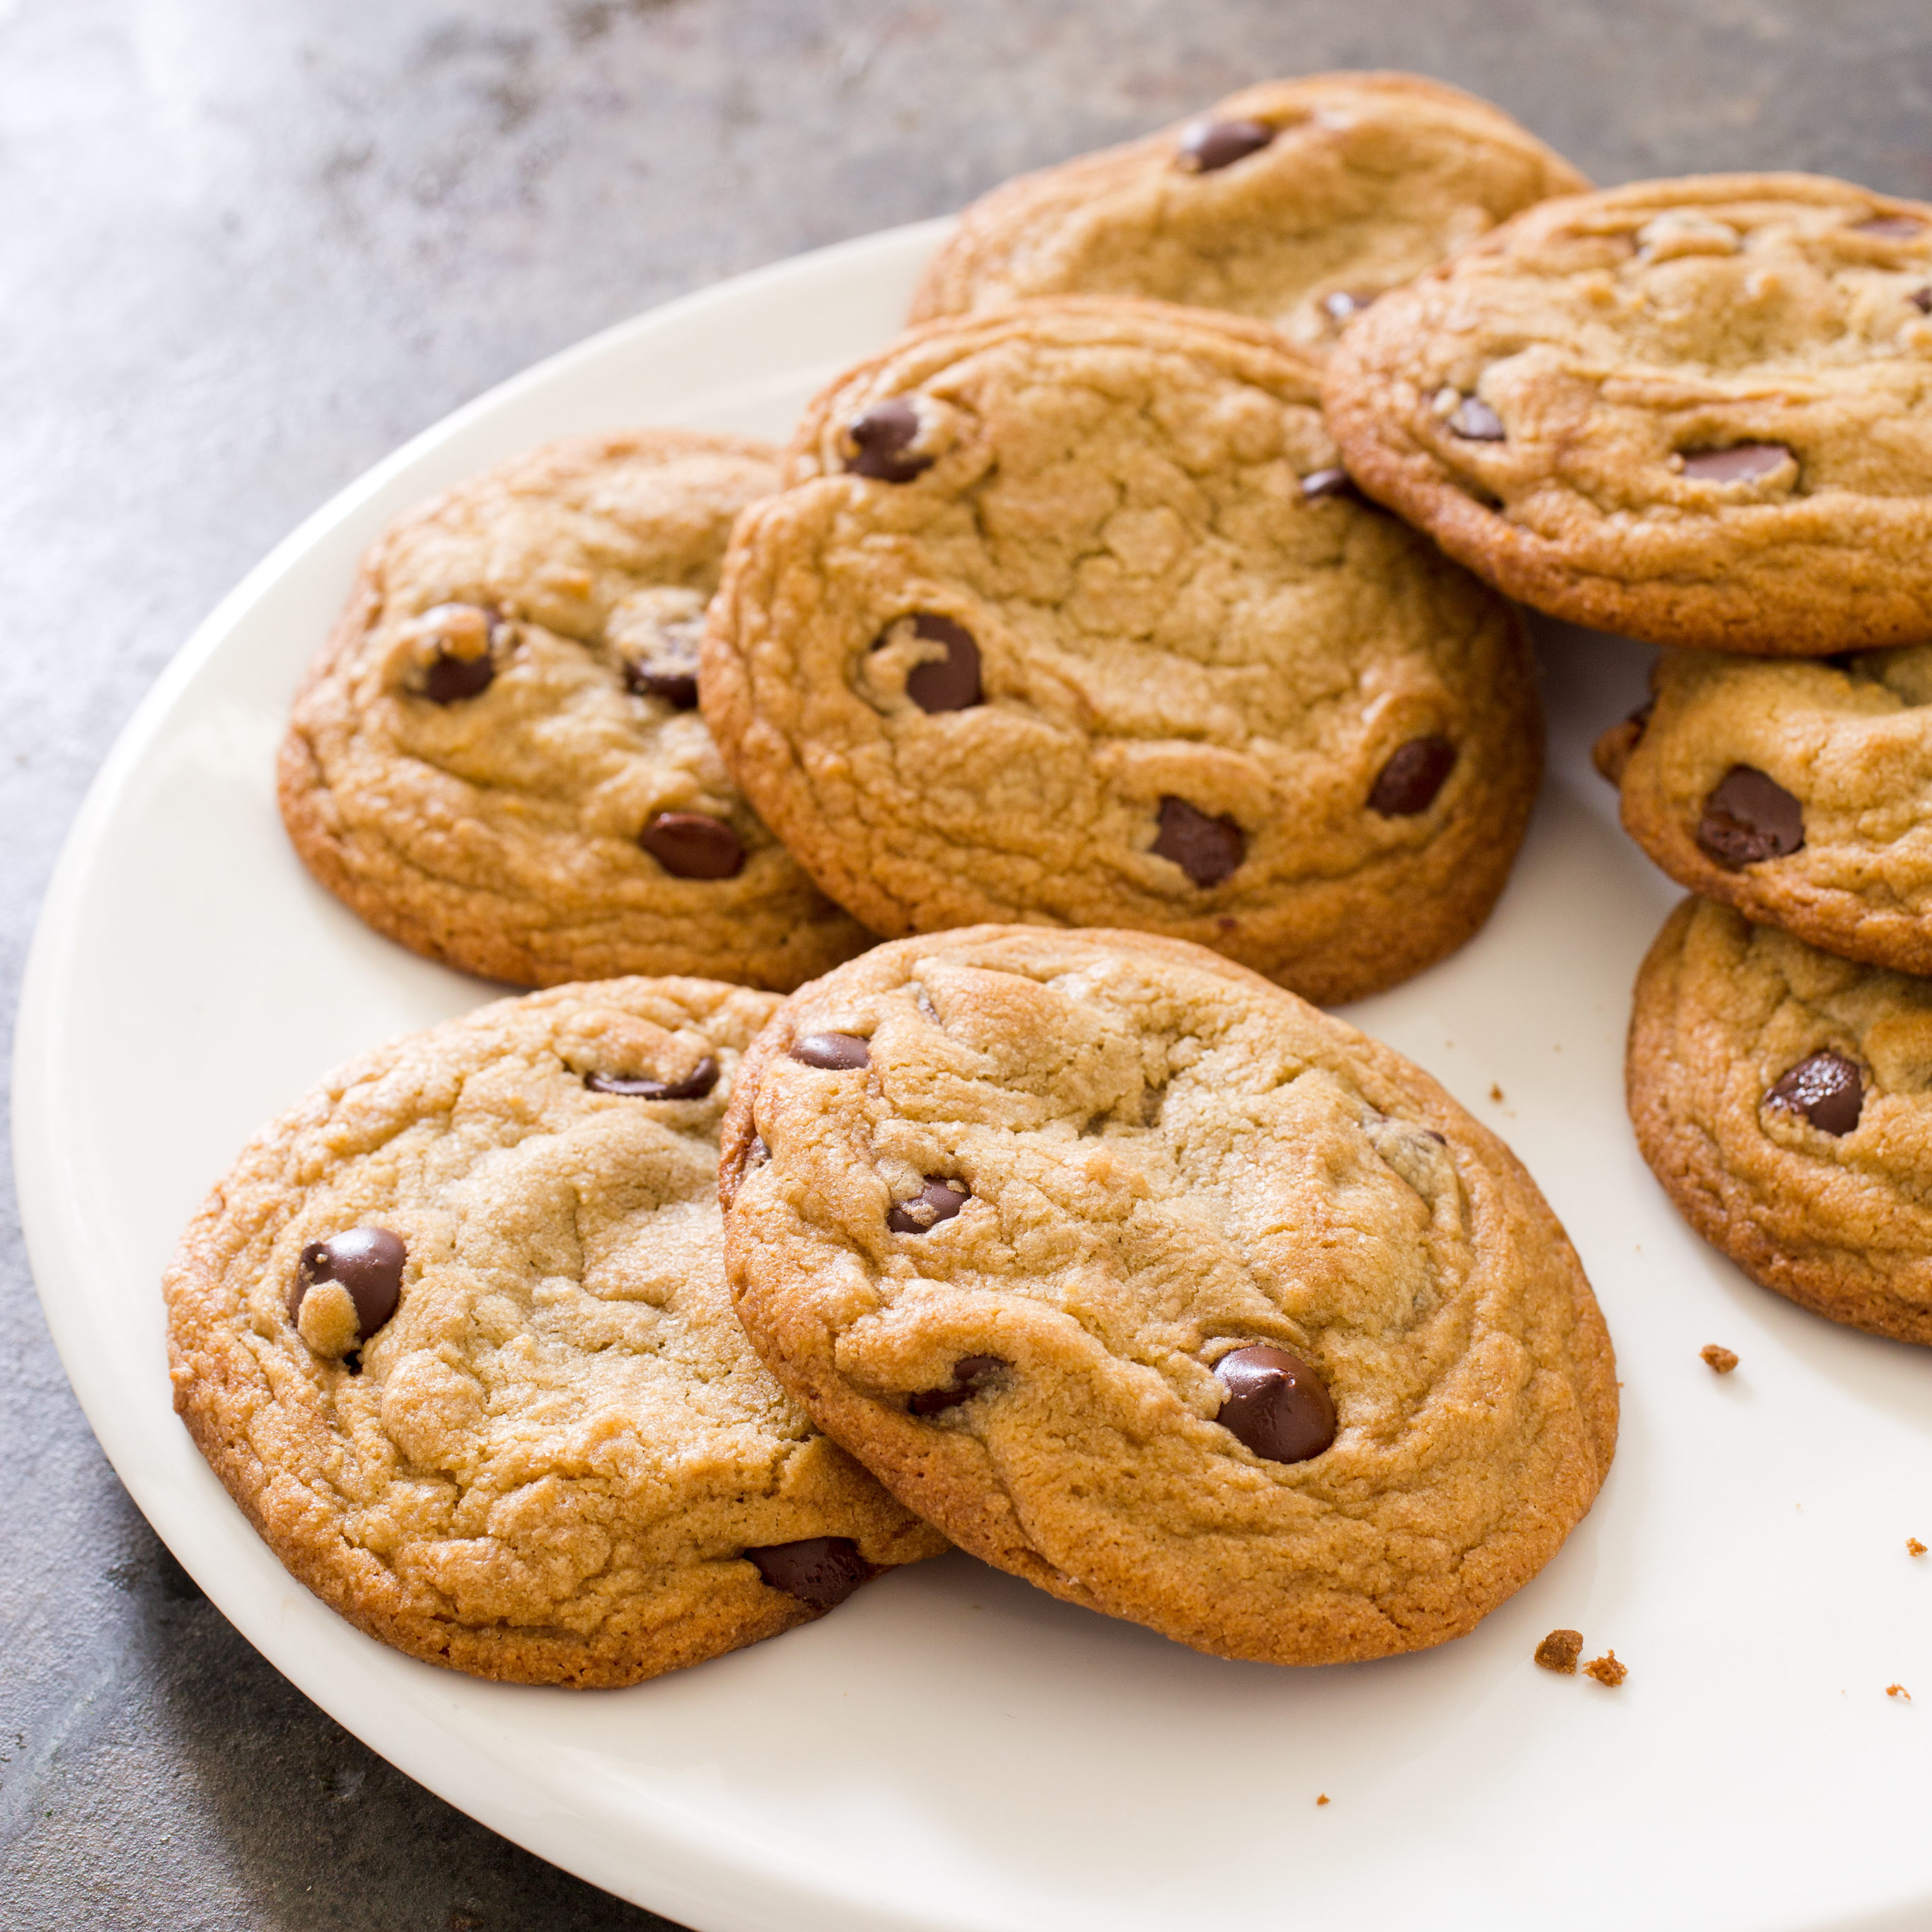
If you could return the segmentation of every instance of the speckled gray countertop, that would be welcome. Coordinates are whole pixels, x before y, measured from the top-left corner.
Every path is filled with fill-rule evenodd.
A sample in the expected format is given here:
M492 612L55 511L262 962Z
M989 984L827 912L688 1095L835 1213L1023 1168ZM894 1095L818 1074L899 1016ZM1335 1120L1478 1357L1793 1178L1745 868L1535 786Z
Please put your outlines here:
M952 208L1010 173L1156 125L1254 78L1334 66L1413 68L1490 95L1602 181L1736 167L1813 169L1932 199L1932 11L1909 0L0 0L0 560L9 615L0 660L0 958L10 1010L40 897L82 792L135 702L214 600L297 521L406 437L530 361L668 297L800 250ZM40 1318L10 1204L0 1255L0 1915L8 1932L164 1927L172 1932L540 1932L662 1925L512 1847L391 1770L288 1686L233 1633L133 1510L75 1406ZM166 1094L128 1094L164 1120Z

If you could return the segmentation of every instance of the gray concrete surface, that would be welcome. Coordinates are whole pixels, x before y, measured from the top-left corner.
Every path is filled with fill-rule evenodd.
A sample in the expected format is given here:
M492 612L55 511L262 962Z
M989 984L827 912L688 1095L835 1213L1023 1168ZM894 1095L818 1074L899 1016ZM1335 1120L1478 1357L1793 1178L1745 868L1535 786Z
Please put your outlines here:
M10 1007L39 897L82 790L136 700L213 601L290 526L404 437L530 360L667 296L800 249L950 208L1007 174L1156 124L1250 78L1334 65L1412 67L1491 95L1604 181L1732 166L1819 169L1932 198L1932 13L1916 0L0 0L0 569L8 615L0 666L0 968ZM75 1406L41 1322L10 1209L0 1246L0 1924L18 1932L164 1926L183 1932L541 1932L662 1925L497 1840L376 1760L276 1676L200 1595L127 1501Z

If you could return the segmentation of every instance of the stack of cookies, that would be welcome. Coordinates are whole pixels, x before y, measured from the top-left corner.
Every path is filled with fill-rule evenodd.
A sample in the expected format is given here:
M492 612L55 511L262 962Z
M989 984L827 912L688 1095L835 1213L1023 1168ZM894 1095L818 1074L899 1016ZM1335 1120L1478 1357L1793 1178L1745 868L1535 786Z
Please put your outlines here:
M921 280L909 332L826 386L784 449L653 430L553 445L454 490L384 536L297 698L280 772L285 821L315 876L380 931L456 968L538 990L368 1054L262 1132L188 1231L168 1280L177 1403L213 1465L292 1571L364 1629L432 1661L526 1682L629 1683L821 1616L874 1576L956 1544L1059 1596L1223 1656L1312 1664L1410 1651L1461 1634L1546 1562L1594 1498L1615 1447L1616 1381L1604 1322L1564 1234L1511 1154L1412 1065L1322 1010L1423 971L1478 929L1504 887L1538 783L1542 724L1516 601L1668 646L1653 704L1600 748L1634 835L1693 890L1646 964L1631 1042L1631 1104L1646 1153L1695 1223L1763 1280L1841 1320L1932 1340L1920 1148L1932 1039L1932 209L1806 176L1708 178L1599 191L1495 109L1430 81L1343 74L1256 88L1182 128L1007 185L969 211Z

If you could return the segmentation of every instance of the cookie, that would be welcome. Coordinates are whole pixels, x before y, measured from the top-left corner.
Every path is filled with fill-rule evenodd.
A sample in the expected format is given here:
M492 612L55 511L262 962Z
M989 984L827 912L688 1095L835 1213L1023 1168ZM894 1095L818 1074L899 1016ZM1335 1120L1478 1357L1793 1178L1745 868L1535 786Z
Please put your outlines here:
M1682 884L1831 951L1906 973L1932 974L1932 645L1854 654L1826 662L1760 662L1704 653L1668 653L1657 669L1652 705L1599 741L1598 764L1620 783L1623 824L1650 856Z
M882 1568L936 1553L945 1546L813 1426L752 1354L729 1309L716 1188L718 1128L741 1055L776 1004L772 995L701 980L623 979L509 999L366 1054L256 1136L187 1230L165 1280L175 1404L209 1463L278 1557L303 1584L363 1630L417 1658L490 1678L591 1687L628 1684L737 1648L820 1615Z
M278 768L280 808L298 852L320 881L374 928L416 951L482 976L529 986L624 973L711 974L784 991L860 950L868 936L815 890L734 787L695 710L696 643L734 518L776 482L772 451L739 437L650 430L558 442L496 467L398 520L368 555L347 608L298 694Z
M724 1128L720 1170L734 1304L760 1352L819 1421L908 1504L974 1553L1059 1595L1223 1656L1299 1664L1362 1659L1428 1646L1463 1634L1546 1562L1594 1498L1614 1449L1618 1403L1611 1345L1581 1267L1556 1218L1510 1153L1422 1072L1386 1047L1204 949L1133 934L1004 926L888 944L794 995L748 1054Z
M1439 82L1397 73L1340 73L1268 82L1229 96L1194 122L1006 183L972 206L925 271L912 306L915 321L1037 297L1086 294L1148 297L1237 313L1276 326L1306 350L1324 352L1347 316L1536 200L1588 187L1571 166L1490 104Z
M1932 625L1932 207L1817 176L1729 175L1642 183L1540 205L1350 321L1325 374L1328 416L1354 479L1508 594L1563 618L1660 644L1769 656L1808 656L1924 640Z
M788 488L740 519L706 633L700 688L706 717L746 794L826 892L879 933L896 936L993 920L1132 927L1204 942L1324 1003L1388 986L1447 954L1479 927L1504 883L1538 783L1542 731L1526 643L1514 612L1411 530L1348 492L1318 411L1312 366L1262 326L1165 304L1070 298L927 326L836 381L808 410L788 461Z
M1630 1112L1644 1156L1690 1226L1760 1283L1834 1321L1909 1341L1932 1343L1932 1210L1924 1181L1932 1166L1932 981L1843 959L1776 928L1754 924L1731 907L1693 897L1676 909L1646 956L1637 981L1626 1066Z

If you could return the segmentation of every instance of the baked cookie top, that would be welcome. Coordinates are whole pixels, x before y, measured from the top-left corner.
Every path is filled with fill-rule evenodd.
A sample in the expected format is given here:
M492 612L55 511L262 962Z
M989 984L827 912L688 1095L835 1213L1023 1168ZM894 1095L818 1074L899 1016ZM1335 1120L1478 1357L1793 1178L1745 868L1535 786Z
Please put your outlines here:
M1509 594L1564 617L1659 643L1780 656L1922 640L1932 627L1932 208L1820 176L1774 173L1643 182L1541 205L1352 320L1326 373L1328 415L1354 478Z
M1052 1592L1216 1654L1288 1664L1354 1660L1420 1648L1461 1634L1541 1567L1592 1503L1612 1454L1618 1407L1611 1345L1574 1251L1509 1150L1390 1048L1202 948L1132 934L1006 927L957 932L886 944L794 995L748 1056L723 1136L727 1259L736 1309L760 1352L824 1426L912 1506L970 1551Z
M1759 662L1704 653L1667 653L1656 668L1652 704L1600 742L1598 760L1620 783L1622 822L1650 856L1682 884L1834 952L1910 973L1932 973L1932 644L1852 654L1827 662Z
M188 1228L165 1280L175 1402L205 1456L276 1554L302 1582L364 1630L416 1657L491 1678L580 1685L623 1684L719 1654L819 1615L879 1568L944 1547L812 1426L754 1356L730 1311L724 1280L716 1172L718 1126L742 1052L776 1004L772 995L700 980L626 979L511 999L371 1052L340 1071L254 1138Z
M1235 312L1275 326L1305 349L1322 352L1348 316L1538 200L1589 185L1570 164L1488 103L1436 81L1394 73L1340 73L1267 82L1229 96L1196 119L1132 142L1010 181L974 203L926 268L912 304L914 321L1035 297L1075 294L1141 296Z
M1676 909L1646 959L1637 982L1627 1065L1630 1111L1645 1157L1696 1231L1761 1282L1830 1319L1906 1340L1932 1342L1932 982L1840 958L1709 900L1690 898Z
M1408 528L1348 493L1318 410L1312 365L1262 326L1160 304L1070 298L928 325L846 374L809 406L787 462L788 487L740 520L706 634L701 685L705 715L746 795L826 892L878 932L896 935L993 919L1143 927L1210 944L1321 1000L1340 1000L1394 982L1450 951L1478 926L1504 882L1540 776L1540 722L1524 640L1511 610Z
M776 482L773 451L743 439L667 430L559 442L501 465L398 520L368 554L349 605L298 693L278 770L282 814L299 853L320 880L371 925L417 951L487 977L528 986L628 972L710 974L786 990L862 947L868 935L816 891L732 784L694 705L697 640L734 518Z

